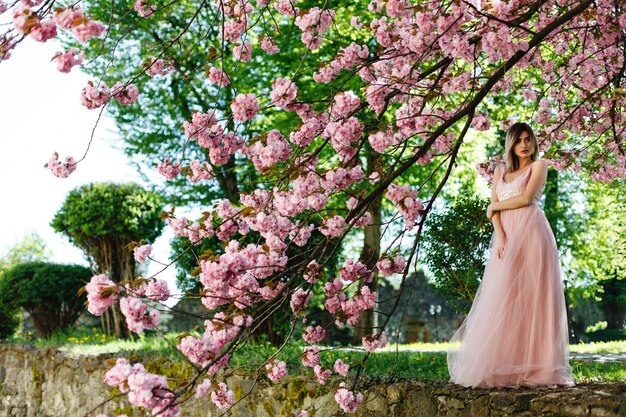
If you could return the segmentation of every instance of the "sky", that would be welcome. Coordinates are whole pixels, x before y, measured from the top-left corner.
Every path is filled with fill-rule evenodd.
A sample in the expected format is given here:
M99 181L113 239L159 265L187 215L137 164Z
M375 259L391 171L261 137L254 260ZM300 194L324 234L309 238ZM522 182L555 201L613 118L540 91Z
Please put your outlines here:
M64 161L66 156L74 156L77 160L85 153L100 110L88 110L80 104L80 92L90 79L86 74L80 73L76 67L68 74L60 73L50 59L62 47L54 40L41 44L27 39L13 50L11 58L0 63L0 154L2 158L0 165L0 255L4 253L27 233L36 232L43 237L52 253L52 262L87 264L81 251L69 243L67 239L53 231L49 224L70 190L87 183L99 181L125 182L133 181L146 186L121 150L116 149L121 143L112 120L103 117L96 128L94 139L86 158L69 178L57 178L43 166L56 151ZM168 261L170 235L167 227L163 235L155 242L154 257L160 261ZM169 270L158 276L173 284L175 271ZM161 269L153 262L147 273L152 274Z

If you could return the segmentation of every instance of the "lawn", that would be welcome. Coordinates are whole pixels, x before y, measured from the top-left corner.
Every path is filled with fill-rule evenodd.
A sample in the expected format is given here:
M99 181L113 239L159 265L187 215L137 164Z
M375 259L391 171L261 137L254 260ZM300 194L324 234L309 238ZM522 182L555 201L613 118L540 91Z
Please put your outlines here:
M446 360L447 343L421 343L404 345L391 345L372 354L363 365L362 374L365 376L395 379L415 377L433 379L448 379ZM12 339L10 343L29 344L42 347L57 346L70 354L81 355L95 355L104 353L147 352L176 360L182 357L172 346L177 344L176 334L166 334L167 341L159 336L136 336L128 340L118 340L94 331L73 331L68 334L58 334L47 340L40 340L29 337ZM576 383L626 381L626 367L624 362L595 362L588 359L577 358L570 360ZM276 353L277 349L268 344L248 342L232 357L231 364L244 370L252 371L266 358ZM321 348L321 366L331 367L335 360L340 358L354 368L361 362L365 352L362 348ZM596 354L619 353L626 354L626 341L612 341L570 345L571 354ZM276 357L286 362L292 374L309 372L300 363L301 347L289 343Z

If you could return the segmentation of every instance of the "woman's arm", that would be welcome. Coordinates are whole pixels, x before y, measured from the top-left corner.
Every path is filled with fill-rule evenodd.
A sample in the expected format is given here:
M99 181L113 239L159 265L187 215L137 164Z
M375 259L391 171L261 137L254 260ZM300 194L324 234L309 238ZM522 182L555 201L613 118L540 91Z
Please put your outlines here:
M497 212L503 210L509 210L527 206L532 203L536 194L545 182L547 177L547 163L543 160L535 161L531 174L531 176L523 194L490 204L491 211Z
M496 255L500 258L504 255L504 248L506 237L504 230L502 226L499 212L495 212L490 218L494 227L495 235L493 246L493 250ZM496 190L498 183L501 177L500 171L501 172L500 166L495 168L494 176L494 180L492 186L492 204L498 203L498 198ZM489 216L489 210L488 213Z
M494 175L494 179L492 185L492 194L491 198L492 202L490 206L499 202L498 197L496 192L496 188L501 176L500 172L501 172L499 165L495 170ZM492 223L494 227L494 231L501 237L504 237L504 231L500 220L500 216L499 212L495 212L491 218Z

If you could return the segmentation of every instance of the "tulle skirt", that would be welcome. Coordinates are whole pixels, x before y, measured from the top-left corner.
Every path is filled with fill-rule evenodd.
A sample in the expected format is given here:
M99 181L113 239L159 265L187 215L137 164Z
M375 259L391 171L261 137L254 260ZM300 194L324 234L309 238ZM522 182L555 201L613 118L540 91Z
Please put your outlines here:
M525 207L500 212L501 221L506 235L504 254L500 259L492 252L469 313L450 341L447 357L450 381L468 387L519 387L523 385L573 385L569 358L567 316L557 249L553 233L543 212L536 204Z

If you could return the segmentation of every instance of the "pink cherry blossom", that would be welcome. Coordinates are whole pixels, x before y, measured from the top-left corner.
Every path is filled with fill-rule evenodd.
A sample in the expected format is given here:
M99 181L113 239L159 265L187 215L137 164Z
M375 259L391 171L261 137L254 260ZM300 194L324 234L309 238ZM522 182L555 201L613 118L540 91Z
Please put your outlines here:
M53 16L53 19L56 24L62 28L66 29L70 29L75 26L81 23L84 18L83 12L81 7L77 5L78 6L64 8L57 11L56 10Z
M329 123L326 127L322 135L324 138L329 138L332 146L342 159L344 161L352 157L356 152L352 144L361 138L363 127L356 117L351 117L348 119Z
M246 153L250 158L254 164L255 168L260 171L273 166L277 163L287 160L291 154L291 147L280 132L276 130L272 130L267 133L264 146L261 140L256 141L254 144L247 148Z
M358 109L361 103L359 98L351 91L347 91L337 94L334 99L334 102L330 109L330 112L334 119L344 118L351 115L354 111Z
M13 24L18 33L26 35L28 34L32 27L38 25L40 21L40 17L36 14L30 10L30 7L22 2L20 2L13 12Z
M238 43L242 35L247 29L247 25L245 20L240 20L230 19L225 21L222 28L220 28L223 35L224 39L234 43Z
M302 355L302 361L303 365L309 367L313 368L313 367L317 366L320 360L319 353L320 349L316 346L309 346L304 349L304 353Z
M321 342L326 339L326 331L319 325L315 327L308 326L305 331L302 337L306 342L310 344L314 343Z
M261 40L260 45L261 49L271 55L272 54L278 53L280 51L279 49L274 42L271 37L264 36Z
M145 245L138 246L134 248L134 257L136 261L140 263L144 263L146 259L150 254L152 251L153 247L149 244L145 244Z
M172 162L172 160L168 157L166 157L163 162L157 165L157 171L170 180L174 179L182 171L182 167L180 162L176 161Z
M355 413L363 399L363 395L360 393L355 394L351 391L345 388L345 384L341 382L340 386L335 395L335 400L342 410L347 413Z
M81 101L82 105L89 109L94 109L100 107L108 102L111 97L111 92L105 84L101 84L99 87L95 87L90 81L87 87L83 88L81 96Z
M157 328L160 323L160 314L157 310L149 309L147 305L137 298L129 297L124 297L120 299L120 310L125 317L128 328L131 332L137 333L141 333L145 330L149 330Z
M145 18L151 16L157 8L155 5L150 4L148 0L136 0L134 4L134 8L139 14L141 16Z
M295 314L301 314L305 310L308 303L313 294L311 290L305 290L302 288L297 288L292 295L290 303L290 307Z
M391 146L397 145L400 142L396 138L391 131L379 131L370 135L368 138L369 143L376 152L381 153L385 152L386 149Z
M293 243L301 247L306 245L310 237L312 232L315 228L315 224L311 224L304 226L300 225L298 220L296 226L289 233L289 237Z
M385 333L380 333L382 334L363 336L362 341L363 345L366 351L371 352L385 347L387 342Z
M206 366L215 356L217 350L215 345L205 334L203 337L197 338L193 336L186 336L181 339L177 347L190 361L201 366Z
M196 159L191 161L189 168L190 173L186 176L188 180L193 183L197 182L201 180L208 180L214 178L214 173L210 165L206 161L202 162Z
M313 74L313 77L316 82L328 83L338 75L342 69L348 69L366 60L369 54L368 46L364 45L360 45L353 43L347 47L341 48L334 59L327 65L321 68Z
M297 130L292 131L290 135L290 140L297 145L302 147L306 146L312 142L323 130L326 124L319 118L314 117L308 120Z
M115 365L107 371L103 380L107 385L118 388L122 392L128 392L130 388L128 386L127 380L130 375L133 371L133 367L128 363L126 359L122 358L118 358Z
M297 0L279 0L274 4L274 8L280 13L287 16L296 16L300 13L300 9L294 5L299 1Z
M353 16L351 19L350 24L352 27L358 30L363 28L363 24L361 21L359 16Z
M398 255L393 257L382 257L377 263L377 268L381 275L385 276L389 276L395 273L403 272L406 267L406 259L402 256Z
M336 215L332 217L324 220L322 226L318 228L321 233L328 237L336 237L342 234L344 230L345 226L345 220L341 215Z
M408 185L400 186L393 184L391 184L388 189L386 195L399 209L404 218L407 230L413 229L420 215L420 211L424 208L421 200L417 198L417 191L411 190Z
M486 114L476 114L473 120L472 121L472 125L476 130L483 131L489 130L490 126L489 116Z
M265 367L267 371L267 375L270 380L274 382L278 381L285 378L287 376L287 372L286 363L275 359L272 363L266 363Z
M332 23L335 15L335 10L324 10L317 7L313 7L307 11L307 13L298 15L295 20L295 25L301 29L303 33L301 39L304 44L310 49L314 50L319 49L323 41L323 36Z
M234 393L232 390L228 390L226 384L222 382L218 384L217 388L211 392L211 399L214 404L219 408L223 410L230 408L234 401Z
M320 266L317 262L317 261L314 260L310 262L309 263L306 268L306 272L303 274L303 278L308 282L312 284L315 284L320 275Z
M78 25L72 26L72 31L79 42L83 43L94 37L99 37L103 33L105 29L104 25L100 22L96 21L88 21Z
M251 119L258 113L259 109L259 104L257 99L255 95L251 93L247 94L240 93L235 98L235 99L231 105L231 109L233 113L233 118L238 121L243 122Z
M199 399L204 397L211 391L212 387L212 382L209 378L202 380L202 382L197 386L196 391L195 398Z
M54 176L61 178L66 178L76 170L77 164L74 158L70 156L66 157L65 162L61 162L57 153L54 153L50 159L45 166L51 171Z
M296 99L297 93L297 87L294 82L287 78L277 78L272 84L272 90L270 94L270 99L277 107L285 109Z
M235 58L241 61L245 62L249 62L251 59L252 48L250 43L246 42L242 42L241 44L237 45L233 48L233 54Z
M166 75L173 71L174 67L173 63L169 61L162 59L155 59L153 58L150 63L148 69L146 70L146 74L151 77L159 75Z
M74 65L78 65L82 63L84 58L84 52L73 49L68 50L57 54L53 59L57 64L57 69L61 72L65 73L69 73Z
M349 369L349 365L343 362L342 359L337 359L335 362L333 367L335 372L344 377L348 375Z
M320 366L320 365L316 365L312 368L317 378L318 383L322 385L326 385L326 380L332 375L332 371L329 369L325 369Z
M367 268L367 266L358 261L356 262L352 260L346 260L340 270L340 278L345 281L354 282L361 280L365 283L371 282L375 274Z
M44 42L57 36L57 30L56 25L52 19L42 21L37 25L32 28L30 34L33 39L40 42Z
M214 145L218 145L213 143L215 138L213 134L217 132L209 129L216 127L217 120L214 111L209 111L205 113L196 111L192 115L191 123L186 120L182 123L185 134L192 140L197 140L199 139L203 142L210 142L209 146Z
M90 282L85 287L87 294L88 307L87 308L90 313L98 316L104 313L107 308L114 304L117 299L117 294L118 290L116 284L112 281L104 274L92 276Z
M208 79L210 83L216 85L224 87L230 85L230 80L226 73L222 69L214 67L209 68L209 74Z
M163 302L168 300L170 296L170 291L168 286L167 281L160 279L151 279L146 285L144 296L153 301L158 302Z
M112 96L122 105L129 105L135 102L138 97L139 93L137 87L133 84L123 85L120 81L113 86L111 92Z

